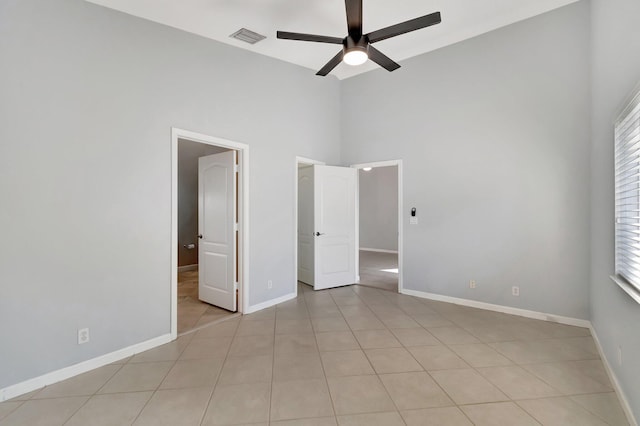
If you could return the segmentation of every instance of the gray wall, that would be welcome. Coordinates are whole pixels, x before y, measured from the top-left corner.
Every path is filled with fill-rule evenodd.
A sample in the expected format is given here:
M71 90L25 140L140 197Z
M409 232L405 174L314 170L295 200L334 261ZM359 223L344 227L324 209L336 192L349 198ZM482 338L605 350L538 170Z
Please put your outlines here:
M227 151L227 149L185 140L179 140L178 149L178 260L178 266L194 265L198 263L198 245L199 241L197 237L198 231L198 158L204 156ZM183 246L192 243L197 246L193 249L187 249Z
M636 0L592 0L592 124L591 225L592 232L591 249L591 320L607 358L623 388L636 417L640 415L640 306L609 279L614 272L614 164L613 123L623 107L626 98L640 82L640 32L638 22L640 14L640 3ZM617 353L619 345L623 352L623 364L618 366Z
M397 166L376 167L369 171L359 170L359 240L360 248L367 248L398 251L398 170Z
M295 291L293 260L294 165L296 154L336 164L339 160L339 82L333 78L322 79L305 69L77 0L4 0L0 2L0 220L0 332L1 350L0 388L170 332L171 126L247 143L251 151L250 178L250 301L252 305ZM77 328L90 327L91 343L77 346ZM267 279L273 280L273 290L267 290Z
M381 69L342 81L342 160L345 165L395 157L403 160L404 204L404 288L585 319L589 318L589 113L589 3L580 2L440 50L404 61L402 68L391 74ZM409 225L409 208L417 207L419 225ZM511 297L511 286L520 285L520 297ZM477 280L477 289L468 289L469 279Z

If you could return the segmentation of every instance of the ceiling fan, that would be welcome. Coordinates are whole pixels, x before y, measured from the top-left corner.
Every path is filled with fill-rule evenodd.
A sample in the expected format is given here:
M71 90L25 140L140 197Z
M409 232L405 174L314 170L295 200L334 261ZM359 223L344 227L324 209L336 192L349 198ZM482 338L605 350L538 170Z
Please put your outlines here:
M391 72L401 67L401 66L372 46L371 44L396 36L440 23L441 19L440 12L433 13L397 24L365 34L362 33L362 0L345 0L348 30L348 35L343 38L319 35L278 31L277 38L284 39L339 44L343 46L342 50L327 63L316 75L325 76L330 72L342 61L350 65L360 65L369 59Z

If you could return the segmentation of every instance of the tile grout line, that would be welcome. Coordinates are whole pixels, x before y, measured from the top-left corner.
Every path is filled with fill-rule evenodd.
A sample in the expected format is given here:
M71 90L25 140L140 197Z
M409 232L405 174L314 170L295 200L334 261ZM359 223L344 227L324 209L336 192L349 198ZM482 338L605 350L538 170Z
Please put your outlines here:
M327 387L327 390L329 394L329 398L333 412L333 416L337 425L338 421L337 418L338 416L333 399L333 397L331 393L331 389L329 385L328 379L324 365L320 348L318 344L317 333L315 332L313 323L310 317L310 321L312 324L312 331L318 352L318 356L320 360L320 365L322 369L324 380ZM308 305L307 310L308 312ZM310 312L309 313L310 316Z
M270 425L272 421L271 419L273 399L273 390L275 371L275 360L276 352L275 354L276 340L276 329L278 313L278 304L274 308L274 322L273 339L272 352L271 375L269 396L269 400L267 414L267 424Z
M192 336L189 341L182 350L180 350L178 355L171 366L155 388L156 389L146 391L153 391L149 398L142 407L136 416L131 423L133 425L140 417L140 416L153 398L156 395L159 388L168 375L175 366L183 353L186 349L193 339ZM177 343L178 338L174 341L167 344ZM132 361L135 355L125 364L125 365ZM151 361L147 363L156 362L162 362L160 361Z
M394 400L391 396L388 390L380 376L380 373L378 373L362 345L355 335L355 330L352 329L347 321L347 326L351 329L351 333L352 333L362 352L369 363L378 381L382 386L385 391L387 396L394 406L401 420L405 425L407 424L404 418L401 413L399 408ZM355 292L353 293L364 303L377 319L381 322L384 327L386 327L386 325L376 314L372 309L371 311L370 305L365 301ZM385 330L389 331L388 328L385 328ZM418 365L422 366L418 362ZM371 414L369 413L363 413L366 414ZM401 342L398 343L402 344Z
M218 373L210 392L209 397L202 413L200 421L198 424L202 425L205 419L210 406L217 386L223 371L224 367L229 356L230 351L238 331L240 325L240 321L239 321L228 347ZM215 336L218 337L225 337L223 336Z
M83 395L88 398L64 421L63 425L65 425L95 396L96 396L101 389L123 368L126 363L122 364L118 368L114 371L104 383L102 386L101 386L90 395ZM98 369L90 370L91 371L95 371ZM46 385L42 390L46 389ZM119 364L114 364L117 365Z
M460 409L458 405L451 395L437 382L429 372L415 357L408 348L398 339L397 339L400 344L406 351L430 378L433 382L451 401L458 410L463 413L464 416L468 418L468 417L464 411ZM399 306L398 306L401 311L413 319L414 318L410 315ZM426 328L419 324L421 329L424 329L427 333L431 334ZM443 342L435 336L432 336L439 342L444 345L444 342ZM388 394L388 390L381 379L379 379L382 383ZM399 408L398 411L404 423L404 418L401 414ZM374 311L374 315L380 319L376 313ZM391 399L395 406L395 401L391 398ZM388 330L393 334L393 333L389 328ZM386 328L386 324L382 321L385 326Z

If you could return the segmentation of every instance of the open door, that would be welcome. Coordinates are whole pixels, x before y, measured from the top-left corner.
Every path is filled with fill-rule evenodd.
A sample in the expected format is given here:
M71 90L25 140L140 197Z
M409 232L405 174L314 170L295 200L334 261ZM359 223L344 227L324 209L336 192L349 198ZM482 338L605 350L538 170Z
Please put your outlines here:
M235 235L236 219L236 198L237 186L235 169L236 161L236 150L230 150L225 152L199 158L198 181L198 224L200 241L198 246L199 264L199 300L232 311L237 311L236 296L236 240Z
M314 248L315 230L313 206L314 204L314 186L313 179L314 171L313 167L309 165L298 169L298 273L298 281L314 286Z
M356 227L357 223L356 212L356 186L357 170L352 168L317 165L313 165L313 190L314 256L314 289L317 290L353 284L356 282Z

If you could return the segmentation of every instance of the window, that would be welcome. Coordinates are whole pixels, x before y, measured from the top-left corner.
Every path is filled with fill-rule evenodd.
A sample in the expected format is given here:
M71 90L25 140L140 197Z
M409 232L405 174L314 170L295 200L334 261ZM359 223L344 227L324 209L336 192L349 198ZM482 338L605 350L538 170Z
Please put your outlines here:
M640 91L624 110L615 124L615 274L614 281L640 303Z

